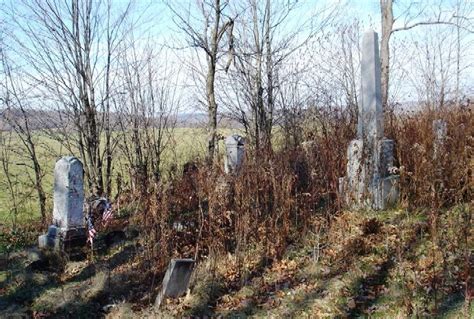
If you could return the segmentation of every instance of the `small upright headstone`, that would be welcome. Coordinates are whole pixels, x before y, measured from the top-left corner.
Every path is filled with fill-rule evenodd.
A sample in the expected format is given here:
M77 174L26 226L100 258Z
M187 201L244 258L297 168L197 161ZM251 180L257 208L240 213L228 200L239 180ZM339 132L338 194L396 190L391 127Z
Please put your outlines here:
M433 144L433 160L436 164L434 168L435 179L434 180L433 187L434 195L437 196L443 193L443 190L445 187L443 176L443 165L438 165L438 162L442 159L442 155L445 150L445 146L447 135L447 122L441 119L433 120L432 127L434 137Z
M68 156L60 159L55 165L54 178L54 196L53 219L53 224L57 225L62 230L67 230L72 228L83 227L84 220L83 215L84 192L83 187L83 165L76 157Z
M244 159L245 151L244 147L245 141L243 137L239 135L236 134L229 136L225 139L225 152L226 152L224 160L224 166L226 174L234 173L238 173L239 170L242 164Z
M353 207L369 207L375 209L384 209L398 201L398 176L390 175L394 160L394 141L384 138L383 121L383 113L381 91L381 73L377 32L369 31L364 34L362 43L361 80L361 101L358 112L357 139L350 142L347 153L348 160L347 167L347 176L340 179L339 190L345 203Z
M437 120L433 121L433 125L434 143L434 153L433 155L435 159L437 159L442 150L444 146L447 134L447 122L441 119Z
M65 156L56 162L54 174L54 196L53 219L53 225L49 226L47 234L39 237L39 247L53 247L56 249L61 249L84 244L86 240L86 231L84 223L83 208L84 197L83 182L83 166L78 158L70 156Z
M162 288L155 301L155 305L158 309L165 297L177 298L185 294L188 288L189 283L194 266L194 259L172 259L165 274L162 285Z

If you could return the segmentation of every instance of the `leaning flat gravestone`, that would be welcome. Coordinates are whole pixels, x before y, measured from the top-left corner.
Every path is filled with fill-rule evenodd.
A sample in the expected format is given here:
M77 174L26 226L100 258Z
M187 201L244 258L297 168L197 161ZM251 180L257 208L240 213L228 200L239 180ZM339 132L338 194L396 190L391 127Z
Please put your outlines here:
M49 226L47 234L43 235L39 237L39 247L53 247L56 249L66 249L85 244L86 238L86 231L84 223L83 210L84 195L83 184L83 166L78 158L70 156L66 156L57 161L55 165L54 176L54 190L53 225Z
M155 306L159 308L163 300L167 297L175 298L183 295L186 293L194 266L194 259L172 259L169 265L163 280L162 289L158 295L155 302Z
M226 174L234 173L238 173L243 162L245 153L244 145L245 143L243 137L236 134L229 136L225 139L225 150L226 152L224 160L224 166Z
M361 100L358 111L357 139L350 142L347 153L347 168L346 177L340 178L339 190L345 203L354 208L369 207L375 209L384 209L396 203L399 196L398 185L399 177L391 174L391 168L394 163L394 141L384 138L383 113L381 90L381 69L380 64L377 33L371 30L364 34L362 44L361 77Z

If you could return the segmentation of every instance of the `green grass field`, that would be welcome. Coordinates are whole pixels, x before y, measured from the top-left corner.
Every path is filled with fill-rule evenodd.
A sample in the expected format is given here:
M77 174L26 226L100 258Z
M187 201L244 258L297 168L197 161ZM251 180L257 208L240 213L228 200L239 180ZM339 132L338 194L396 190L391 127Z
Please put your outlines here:
M0 168L0 224L11 225L15 222L24 223L33 220L37 220L40 216L36 193L33 188L33 170L26 156L26 152L18 137L12 135L11 144L14 152L9 152L10 175L14 185L14 191L18 208L18 214L13 213L13 200L8 185L4 170ZM162 160L162 169L165 179L167 171L172 164L176 164L180 168L185 163L190 160L204 157L206 149L206 132L204 128L176 128L171 136L170 141L164 152ZM62 156L71 155L59 142L52 140L46 136L39 133L35 137L38 147L40 162L45 175L43 181L44 187L47 194L47 200L48 210L52 212L53 182L54 163ZM125 158L120 149L116 150L114 162L113 182L119 172L125 179L128 175ZM218 131L222 134L229 134L236 130L225 129ZM222 155L223 142L219 142L219 150ZM78 153L72 155L78 156Z

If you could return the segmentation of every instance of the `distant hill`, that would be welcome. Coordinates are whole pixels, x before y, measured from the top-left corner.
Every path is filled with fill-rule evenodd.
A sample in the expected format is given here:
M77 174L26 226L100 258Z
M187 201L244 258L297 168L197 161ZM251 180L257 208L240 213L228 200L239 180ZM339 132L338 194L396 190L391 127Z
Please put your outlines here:
M67 118L66 114L54 111L48 111L33 109L29 109L25 111L25 112L28 117L28 123L31 130L48 129L63 127L70 125L71 121ZM0 110L0 131L7 131L11 129L11 127L7 119L9 119L14 122L21 124L23 123L23 115L19 109Z
M29 118L29 123L32 130L60 128L72 127L72 120L66 113L62 112L47 110L49 111L30 109L26 111ZM203 127L207 125L207 114L198 112L194 113L188 112L186 113L178 113L175 119L177 127ZM7 131L11 129L10 125L6 119L9 118L20 123L22 123L23 116L19 110L2 110L0 113L0 131ZM234 121L222 116L219 116L218 120L220 128L221 127L235 128L240 126L238 122ZM118 123L118 117L116 113L112 113L111 118L112 126L116 126Z
M207 125L208 118L206 113L181 113L177 115L177 119L176 123L177 127L203 127ZM241 124L234 120L231 119L221 114L218 117L218 126L220 127L233 128L237 128L241 126Z
M176 123L177 127L199 127L205 125L207 121L207 115L204 113L178 113L176 117Z

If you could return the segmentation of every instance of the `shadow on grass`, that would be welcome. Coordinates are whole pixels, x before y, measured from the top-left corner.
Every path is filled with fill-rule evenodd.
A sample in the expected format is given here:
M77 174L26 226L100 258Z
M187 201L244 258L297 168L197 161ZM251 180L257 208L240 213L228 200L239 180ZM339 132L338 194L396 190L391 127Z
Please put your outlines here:
M118 272L112 272L108 271L127 263L134 254L134 247L127 247L122 251L118 252L107 260L97 265L90 265L86 268L72 280L63 284L64 290L54 292L48 296L40 297L41 301L35 305L35 309L44 309L44 312L53 318L100 318L104 317L106 313L102 307L108 304L115 304L118 300L123 301L128 301L139 304L143 297L148 291L146 283L150 282L150 273L138 272L132 268L126 268L122 269ZM64 302L56 302L58 296L62 296ZM104 267L104 263L110 263L110 267Z
M32 303L35 298L39 296L45 291L49 289L58 286L57 277L53 275L37 274L28 271L24 273L24 277L22 278L23 282L14 288L8 293L0 298L0 311L5 310L9 305L16 304L26 306ZM37 280L39 276L44 276L41 282Z
M47 318L62 318L60 319L67 318L81 319L98 318L104 318L105 314L101 308L100 303L92 301L87 302L81 302L73 301L75 302L70 302L58 309L53 313L47 314Z
M331 281L341 276L350 271L359 256L367 255L368 251L362 250L354 254L347 256L341 260L335 262L336 267L332 267L328 273L324 274L319 274L317 279L317 286L301 295L295 300L282 301L288 304L288 309L284 312L284 316L290 318L297 318L298 314L305 311L310 303L316 299L322 299L332 292L328 290ZM369 298L368 293L372 291L379 285L383 285L386 281L390 270L394 264L392 260L388 259L383 262L376 270L363 279L356 280L352 283L353 291L358 291L354 298L357 306L344 315L351 318L364 316L365 311L375 303L380 294L376 294L375 298ZM260 306L256 306L251 309L247 307L240 307L229 313L229 317L238 317L244 313L248 314L255 313L263 308ZM267 296L272 295L268 292L266 292ZM294 285L287 287L291 289Z
M380 291L376 290L377 286L380 286L385 284L390 270L394 265L393 261L389 259L384 262L379 266L380 270L371 274L364 279L355 282L353 287L358 287L357 293L354 297L355 305L357 306L349 310L348 317L351 318L356 318L366 316L366 312L372 305L376 304L381 295ZM375 297L371 295L375 293Z
M458 293L453 293L449 295L444 298L439 306L437 316L445 318L448 314L452 314L454 312L461 314L466 309L462 309L466 306L465 301L465 297L463 293L457 292ZM466 310L469 312L474 312L474 305L471 301L470 308Z
M0 317L9 315L17 309L23 309L22 315L32 316L30 308L34 301L47 291L53 289L63 286L68 283L75 282L82 282L91 278L96 275L97 271L103 270L105 264L110 271L126 263L135 255L135 247L131 245L125 247L120 251L109 258L96 264L89 264L79 273L65 282L61 283L57 273L44 271L35 271L29 268L15 264L15 271L16 275L11 279L2 281L2 291L0 295ZM64 318L81 318L82 314L84 318L96 317L98 308L102 302L93 300L81 303L81 299L69 302L67 307L63 307L59 308L57 317ZM110 295L110 291L104 291L101 295ZM117 292L122 289L116 289Z
M330 280L325 280L319 285L313 289L305 293L303 297L297 300L293 300L287 305L291 305L291 310L289 306L288 311L278 314L288 318L298 318L298 313L306 309L308 303L315 299L323 296L326 289L322 288ZM253 303L243 303L241 307L234 309L225 315L226 318L242 318L250 315L255 314L263 310L262 305L257 305ZM269 297L267 296L266 300L269 300Z
M108 265L109 270L112 270L124 264L132 258L135 254L135 248L132 244L127 246L123 247L123 249L109 258L104 261L105 264ZM79 273L66 281L67 283L74 282L78 282L86 280L90 278L96 274L96 270L98 266L96 263L90 263Z

